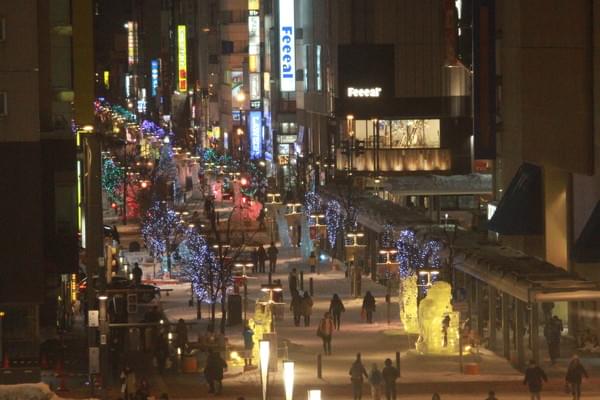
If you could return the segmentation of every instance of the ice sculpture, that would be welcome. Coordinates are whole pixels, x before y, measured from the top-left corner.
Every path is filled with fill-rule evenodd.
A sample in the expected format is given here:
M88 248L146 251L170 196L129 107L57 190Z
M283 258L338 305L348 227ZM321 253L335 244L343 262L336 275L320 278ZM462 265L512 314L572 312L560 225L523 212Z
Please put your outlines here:
M419 326L419 331L420 335L416 345L417 351L423 354L454 354L458 353L459 345L459 313L452 311L451 301L452 297L450 284L442 281L436 281L428 290L426 298L421 301L418 308Z

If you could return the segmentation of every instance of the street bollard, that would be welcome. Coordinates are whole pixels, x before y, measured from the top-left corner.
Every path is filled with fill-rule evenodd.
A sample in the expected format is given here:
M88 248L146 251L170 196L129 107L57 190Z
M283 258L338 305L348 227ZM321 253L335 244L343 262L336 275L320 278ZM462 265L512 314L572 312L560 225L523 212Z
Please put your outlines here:
M396 367L398 371L398 377L402 376L401 375L401 371L400 356L400 352L396 352Z
M323 355L319 354L317 356L317 377L320 379L322 379L322 356Z
M300 290L304 291L304 273L302 270L300 273Z
M310 296L313 296L314 294L314 290L313 279L311 276L309 279L309 292Z

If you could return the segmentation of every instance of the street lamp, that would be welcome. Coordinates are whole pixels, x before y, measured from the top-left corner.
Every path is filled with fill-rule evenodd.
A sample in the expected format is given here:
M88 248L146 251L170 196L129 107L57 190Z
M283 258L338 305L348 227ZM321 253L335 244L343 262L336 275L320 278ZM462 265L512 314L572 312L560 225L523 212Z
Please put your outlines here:
M283 376L285 392L285 400L293 400L294 380L294 361L283 361Z
M269 368L270 352L270 342L267 340L260 340L259 343L260 370L261 375L262 395L263 400L267 400L268 372Z
M419 270L418 275L421 277L426 277L427 279L425 284L418 285L418 286L423 287L431 287L433 283L433 279L441 272L439 270L429 269L423 269Z

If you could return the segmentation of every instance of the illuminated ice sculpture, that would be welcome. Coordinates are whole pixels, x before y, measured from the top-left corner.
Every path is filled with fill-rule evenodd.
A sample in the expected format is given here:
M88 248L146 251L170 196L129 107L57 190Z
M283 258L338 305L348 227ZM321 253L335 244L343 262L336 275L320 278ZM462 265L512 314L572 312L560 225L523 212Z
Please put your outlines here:
M422 354L456 354L459 350L459 313L452 311L451 301L452 297L450 284L442 281L437 281L428 289L426 298L421 301L418 308L419 324L419 338L416 344L417 351Z

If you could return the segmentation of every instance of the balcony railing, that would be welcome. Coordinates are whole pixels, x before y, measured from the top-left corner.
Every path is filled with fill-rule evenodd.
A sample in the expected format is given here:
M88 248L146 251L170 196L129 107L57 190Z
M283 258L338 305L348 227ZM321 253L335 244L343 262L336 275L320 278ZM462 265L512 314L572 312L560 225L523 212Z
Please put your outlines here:
M432 171L447 171L451 169L451 153L449 149L379 149L379 172L409 172ZM358 172L373 172L375 168L374 156L376 150L372 149L366 149L364 154L359 156L353 155L353 162L354 170ZM341 170L347 168L348 164L348 156L341 154L341 149L337 149L337 169Z

